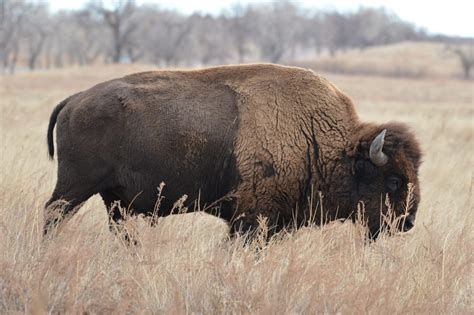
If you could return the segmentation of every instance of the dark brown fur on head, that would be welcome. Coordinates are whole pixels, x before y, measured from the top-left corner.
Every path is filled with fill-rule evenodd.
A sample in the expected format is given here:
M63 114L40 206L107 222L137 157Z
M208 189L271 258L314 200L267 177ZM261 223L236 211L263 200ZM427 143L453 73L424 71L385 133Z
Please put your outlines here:
M396 216L408 215L408 219L404 220L398 227L403 230L408 230L412 227L420 198L419 190L418 169L421 163L421 150L418 142L411 131L403 124L390 122L392 123L380 124L362 123L356 129L352 139L352 146L347 152L352 164L352 173L354 177L358 201L363 202L370 231L372 235L377 235L381 227L381 218L380 213L386 214L388 209L387 198ZM382 166L377 166L370 160L369 151L372 141L385 129L386 131L383 152L388 156L388 162ZM411 207L407 210L408 188L410 183L413 187L411 198Z

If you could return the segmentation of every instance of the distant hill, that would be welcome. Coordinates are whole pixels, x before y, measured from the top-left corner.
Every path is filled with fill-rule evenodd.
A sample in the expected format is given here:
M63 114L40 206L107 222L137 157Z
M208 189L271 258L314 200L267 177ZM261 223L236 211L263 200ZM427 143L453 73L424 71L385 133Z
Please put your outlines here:
M290 64L312 69L318 71L347 74L368 75L376 75L394 77L423 78L462 78L463 73L458 58L448 50L446 44L433 42L403 42L382 46L376 46L362 50L358 49L353 49L341 52L334 56L325 55L314 58L298 60Z

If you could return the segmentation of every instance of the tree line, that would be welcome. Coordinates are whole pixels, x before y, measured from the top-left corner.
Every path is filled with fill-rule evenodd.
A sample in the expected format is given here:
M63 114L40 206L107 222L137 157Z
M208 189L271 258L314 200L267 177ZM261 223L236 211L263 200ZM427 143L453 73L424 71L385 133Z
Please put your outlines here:
M68 65L84 65L98 63L150 63L162 66L186 66L263 61L278 63L304 56L323 54L335 55L340 51L353 48L363 49L370 46L387 44L401 41L427 39L426 33L382 8L370 8L362 7L355 11L345 12L306 9L287 1L248 5L234 4L217 15L196 13L188 15L151 4L138 5L129 0L114 1L114 7L104 6L101 2L93 1L86 5L83 9L51 12L46 3L35 3L19 0L2 0L0 6L0 61L4 72L12 73L19 67L30 69L60 67Z

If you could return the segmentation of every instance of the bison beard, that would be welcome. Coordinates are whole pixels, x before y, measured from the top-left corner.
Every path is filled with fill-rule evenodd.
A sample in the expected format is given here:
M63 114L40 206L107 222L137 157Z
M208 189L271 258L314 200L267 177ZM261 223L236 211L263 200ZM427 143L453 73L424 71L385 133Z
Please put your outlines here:
M266 217L274 232L293 224L299 225L307 222L310 216L307 204L312 192L316 191L323 195L323 212L315 216L317 224L323 223L319 219L354 218L358 203L363 202L368 225L373 236L380 230L381 214L387 211L384 205L386 195L396 215L404 215L410 218L400 229L405 230L412 226L419 200L418 171L420 160L420 151L417 141L404 125L393 123L379 125L360 122L351 100L325 79L308 70L274 65L241 65L186 71L162 71L139 73L102 83L68 98L59 104L52 113L48 129L48 148L52 159L54 153L53 130L56 124L57 135L58 181L52 196L46 205L47 210L60 200L68 202L63 211L65 215L74 215L80 204L99 192L110 213L110 220L117 222L122 219L120 211L110 205L117 201L137 214L152 215L157 199L157 187L164 181L166 186L158 215L165 216L170 214L174 201L184 194L188 195L188 206L218 205L220 217L229 222L232 232L254 230L259 216ZM61 216L45 221L45 232L61 220ZM405 201L408 195L413 199L408 210ZM204 207L214 213L216 207ZM409 182L415 188L407 191Z

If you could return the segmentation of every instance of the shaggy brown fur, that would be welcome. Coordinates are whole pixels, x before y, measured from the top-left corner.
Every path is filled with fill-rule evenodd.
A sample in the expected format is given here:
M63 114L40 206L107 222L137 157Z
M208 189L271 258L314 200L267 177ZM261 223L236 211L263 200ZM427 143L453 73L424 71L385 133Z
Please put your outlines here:
M189 202L200 201L201 206L221 199L219 216L233 224L233 230L254 228L259 215L268 218L270 225L279 229L294 221L303 222L308 218L307 203L312 191L319 191L323 196L324 217L329 220L352 217L359 201L363 201L371 232L376 233L379 228L381 200L388 193L399 214L406 194L408 182L416 186L416 201L411 210L414 216L418 199L418 169L420 162L420 149L412 134L401 124L376 125L360 123L351 100L325 79L308 70L265 64L254 65L227 66L191 71L163 71L139 73L103 83L70 97L57 106L51 117L48 133L48 141L51 158L54 152L52 132L57 119L58 183L47 206L60 199L70 202L65 212L74 212L80 204L96 193L100 193L108 209L114 200L121 200L122 206L131 207L137 213L152 214L156 200L158 187L161 181L167 183L159 215L168 215L175 200L187 193ZM383 129L387 129L384 151L389 157L389 164L377 168L367 156L370 143ZM122 217L116 210L111 217L116 221ZM45 232L52 222L48 221L45 227ZM401 180L394 182L393 175Z

